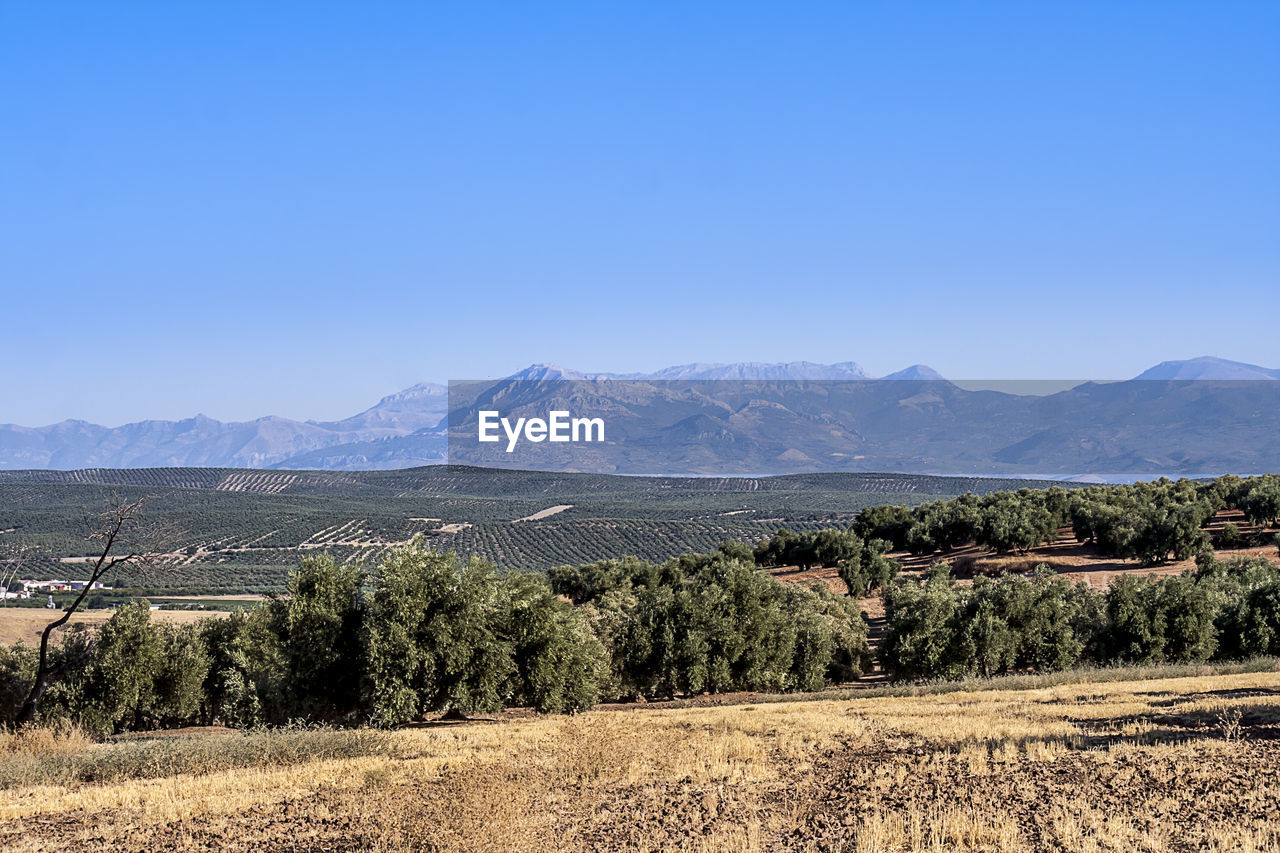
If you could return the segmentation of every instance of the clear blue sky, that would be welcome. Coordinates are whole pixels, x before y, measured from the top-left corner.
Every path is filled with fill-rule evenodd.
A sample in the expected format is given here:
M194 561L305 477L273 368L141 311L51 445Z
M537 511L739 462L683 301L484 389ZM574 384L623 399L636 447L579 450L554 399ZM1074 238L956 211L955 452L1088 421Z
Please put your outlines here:
M953 377L1111 377L1131 375L1160 360L1209 354L1280 367L1280 2L551 4L318 3L90 4L0 1L0 275L4 298L0 422L42 424L73 416L112 425L147 417L343 417L415 381L502 375L538 360L597 370L645 370L687 361L856 360L877 374L922 361Z

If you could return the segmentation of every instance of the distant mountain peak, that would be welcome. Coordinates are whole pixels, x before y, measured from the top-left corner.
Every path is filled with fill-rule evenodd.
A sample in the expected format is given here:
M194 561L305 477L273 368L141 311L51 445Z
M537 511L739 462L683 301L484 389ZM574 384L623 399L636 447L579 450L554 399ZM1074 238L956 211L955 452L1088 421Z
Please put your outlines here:
M535 363L511 375L507 379L529 381L578 380L589 380L595 378L599 378L602 374L587 374L576 370L565 368L553 362L547 363Z
M375 405L380 406L412 400L419 400L424 398L447 395L448 391L447 386L432 382L423 382L384 397Z
M921 364L915 364L908 367L882 377L883 380L910 380L933 381L944 380L943 376L931 367Z
M784 363L741 362L733 363L694 363L669 367L650 374L632 374L629 378L660 380L748 380L755 381L867 379L871 378L861 366L854 362L843 362L829 365L805 361Z
M1280 369L1271 369L1252 364L1234 361L1211 356L1202 356L1185 360L1165 361L1147 370L1135 377L1136 380L1159 380L1163 381L1186 380L1275 380L1280 379Z

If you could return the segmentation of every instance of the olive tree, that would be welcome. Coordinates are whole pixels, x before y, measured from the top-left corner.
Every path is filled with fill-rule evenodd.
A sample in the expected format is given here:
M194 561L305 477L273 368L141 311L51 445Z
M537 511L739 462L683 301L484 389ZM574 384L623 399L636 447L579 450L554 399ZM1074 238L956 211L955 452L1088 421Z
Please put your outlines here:
M452 710L462 713L496 709L504 705L509 679L515 671L511 646L499 633L504 604L500 581L491 565L475 558L464 565L455 554L425 551L416 543L392 549L374 573L374 589L366 617L365 638L372 718L379 724L389 725L412 719L430 710Z

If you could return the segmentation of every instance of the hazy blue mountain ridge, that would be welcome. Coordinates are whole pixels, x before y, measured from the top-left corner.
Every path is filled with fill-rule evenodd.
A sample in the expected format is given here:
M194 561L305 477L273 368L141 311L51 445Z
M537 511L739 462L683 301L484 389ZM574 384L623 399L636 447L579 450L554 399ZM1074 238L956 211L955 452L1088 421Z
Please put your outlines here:
M1099 465L1183 471L1194 465L1226 465L1232 460L1192 443L1231 413L1245 419L1236 439L1243 450L1275 439L1260 432L1271 421L1248 407L1266 404L1256 393L1214 398L1180 386L1190 381L1280 379L1280 370L1209 357L1159 363L1128 382L1088 385L1044 397L961 390L922 364L882 377L889 382L854 382L856 409L825 411L797 392L807 383L868 379L866 372L854 361L828 365L807 362L680 365L645 374L588 373L540 363L488 385L505 390L504 411L518 394L522 411L543 413L553 406L607 416L615 436L631 437L629 466L657 465L691 474L825 470L926 470L942 461L971 471L1038 473L1035 465L1071 466L1085 472ZM447 387L424 382L386 397L365 411L339 421L301 421L272 416L245 422L223 422L200 415L178 421L147 420L112 428L73 419L42 427L0 425L0 469L56 469L194 466L347 470L399 468L447 461ZM558 388L556 384L608 379L608 394L586 400L565 395L582 389ZM711 394L696 394L678 384L731 380ZM1139 452L1138 437L1160 452ZM1054 418L1053 411L1071 412L1071 419Z

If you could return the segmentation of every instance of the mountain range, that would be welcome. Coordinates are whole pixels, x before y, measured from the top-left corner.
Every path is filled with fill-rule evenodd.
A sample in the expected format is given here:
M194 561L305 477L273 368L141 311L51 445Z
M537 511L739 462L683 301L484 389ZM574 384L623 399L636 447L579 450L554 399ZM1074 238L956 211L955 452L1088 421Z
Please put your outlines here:
M644 374L586 373L540 363L489 385L508 388L515 408L535 413L580 384L608 378L620 436L635 428L625 454L599 458L594 469L624 473L759 474L817 470L895 470L936 473L1088 473L1095 470L1198 474L1268 463L1279 416L1268 412L1271 382L1280 378L1280 370L1208 357L1160 363L1127 382L1089 383L1045 396L961 389L922 364L874 380L857 364L784 363L686 364ZM0 425L0 469L73 469L103 467L225 467L342 470L399 468L448 462L448 425L472 424L475 411L450 411L449 392L444 384L422 383L386 397L363 412L338 421L300 421L270 416L247 422L222 422L200 415L179 421L144 421L111 428L73 419L44 427ZM838 382L857 393L818 412L813 391ZM1212 425L1230 433L1234 449L1216 446L1204 429ZM716 380L738 380L713 387L725 389L709 396L704 392ZM1218 381L1254 380L1231 387ZM1224 423L1224 411L1240 419ZM487 460L510 466L511 458Z

